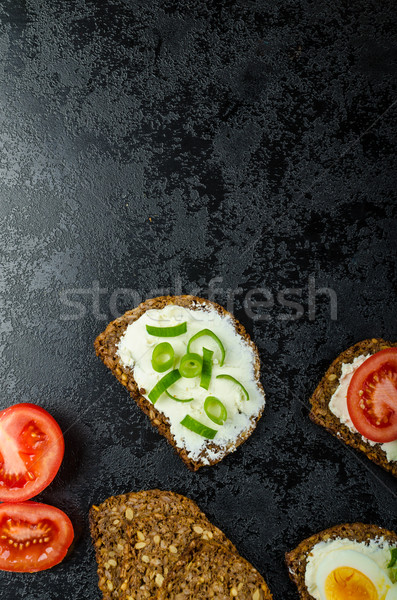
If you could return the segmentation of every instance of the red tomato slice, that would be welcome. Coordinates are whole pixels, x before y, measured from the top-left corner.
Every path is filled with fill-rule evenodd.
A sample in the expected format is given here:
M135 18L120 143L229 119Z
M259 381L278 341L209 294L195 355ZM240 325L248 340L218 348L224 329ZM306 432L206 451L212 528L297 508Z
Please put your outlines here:
M5 571L28 572L34 572L49 569L63 560L74 538L73 526L67 515L57 508L44 504L33 502L23 502L21 503L6 503L0 504L0 569Z
M354 373L347 392L347 406L352 421L356 429L369 440L380 443L384 443L397 440L397 348L389 348L380 351L368 358Z
M38 494L49 485L58 471L64 455L64 441L61 429L53 417L42 408L32 404L24 403L15 405L2 411L0 415L0 501L17 502L27 500Z

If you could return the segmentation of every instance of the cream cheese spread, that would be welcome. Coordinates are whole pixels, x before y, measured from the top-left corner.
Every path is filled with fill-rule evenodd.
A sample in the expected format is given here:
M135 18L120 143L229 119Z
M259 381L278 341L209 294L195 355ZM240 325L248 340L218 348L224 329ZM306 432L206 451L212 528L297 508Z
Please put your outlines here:
M361 355L354 358L353 363L343 363L338 386L331 398L329 404L330 411L344 424L353 432L358 433L352 422L347 407L347 393L349 385L354 373L364 362L370 355ZM380 445L386 454L388 462L397 461L397 439L396 441L385 443ZM367 442L371 445L375 445L376 443L362 436L363 440Z
M201 354L203 345L213 351L213 362L212 375L208 391L200 387L200 378L182 378L169 388L170 393L180 398L195 398L190 403L177 402L163 393L156 403L156 408L166 416L170 424L171 432L178 446L184 448L191 459L196 460L208 443L207 439L181 425L182 419L187 415L218 431L212 441L218 448L205 451L209 460L214 460L223 454L226 448L235 443L240 435L251 427L252 421L262 412L265 402L264 393L257 383L254 370L255 356L253 349L236 331L232 319L228 316L221 316L215 309L201 308L199 304L194 310L175 305L168 305L161 309L152 309L147 311L138 319L128 326L118 345L118 355L123 365L133 370L135 380L144 397L148 399L148 395L155 385L165 374L154 371L151 362L153 350L157 344L166 341L173 346L175 353L175 364L173 368L177 368L180 359L187 351L187 345L192 336L201 330L207 328L214 332L221 340L226 350L224 365L219 366L220 353L217 344L209 337L202 337L192 343L190 351ZM222 426L217 425L209 419L204 410L204 399L209 395L218 397L227 409L227 419ZM148 334L145 325L153 325L159 327L171 327L186 321L187 325L187 333L173 337L159 337ZM229 374L239 381L246 389L249 395L248 402L238 386L229 380L215 378L220 374Z

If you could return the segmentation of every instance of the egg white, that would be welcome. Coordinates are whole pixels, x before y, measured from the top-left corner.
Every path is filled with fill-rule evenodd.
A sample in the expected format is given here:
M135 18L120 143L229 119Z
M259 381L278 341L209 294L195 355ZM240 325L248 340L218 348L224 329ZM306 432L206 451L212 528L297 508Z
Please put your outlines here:
M397 600L397 584L394 584L390 590L388 592L385 600Z

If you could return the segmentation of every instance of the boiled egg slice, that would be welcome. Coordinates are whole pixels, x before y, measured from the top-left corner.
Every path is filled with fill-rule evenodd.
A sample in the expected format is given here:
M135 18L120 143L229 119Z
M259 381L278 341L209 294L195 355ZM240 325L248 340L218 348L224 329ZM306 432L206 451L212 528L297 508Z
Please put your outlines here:
M316 584L322 600L387 600L394 600L394 596L389 596L388 592L394 587L385 570L369 557L355 550L341 549L332 552L326 556L317 569Z

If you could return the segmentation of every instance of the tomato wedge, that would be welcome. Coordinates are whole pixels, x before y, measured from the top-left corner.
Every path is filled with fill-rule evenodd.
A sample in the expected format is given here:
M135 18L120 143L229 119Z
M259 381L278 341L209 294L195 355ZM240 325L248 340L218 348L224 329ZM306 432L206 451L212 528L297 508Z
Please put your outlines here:
M22 403L3 410L0 414L0 501L17 502L27 500L40 493L54 478L60 467L64 453L64 440L60 427L50 414L42 408L33 404Z
M347 392L347 406L352 421L356 429L369 440L380 443L384 443L397 440L397 348L387 348L376 353L367 359L354 373Z
M33 502L23 502L21 503L6 503L0 504L0 569L5 571L24 572L34 572L49 569L63 560L74 538L74 533L71 521L63 511L49 505Z

